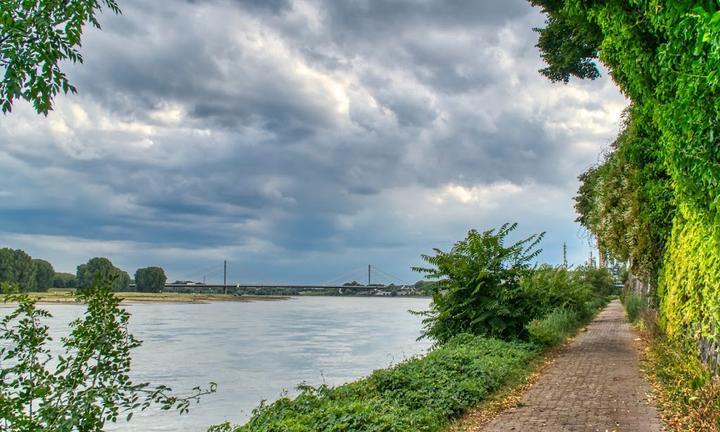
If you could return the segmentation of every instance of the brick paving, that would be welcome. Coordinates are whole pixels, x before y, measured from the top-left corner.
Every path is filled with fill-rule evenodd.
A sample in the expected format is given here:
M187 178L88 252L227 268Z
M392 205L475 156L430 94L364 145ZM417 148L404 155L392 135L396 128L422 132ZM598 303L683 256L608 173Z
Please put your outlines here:
M619 301L613 301L563 351L529 390L521 397L519 405L501 413L482 430L488 432L526 431L571 432L581 431L604 432L656 432L664 430L656 408L648 401L649 387L639 367L639 358L634 342L636 335L626 319L623 308Z

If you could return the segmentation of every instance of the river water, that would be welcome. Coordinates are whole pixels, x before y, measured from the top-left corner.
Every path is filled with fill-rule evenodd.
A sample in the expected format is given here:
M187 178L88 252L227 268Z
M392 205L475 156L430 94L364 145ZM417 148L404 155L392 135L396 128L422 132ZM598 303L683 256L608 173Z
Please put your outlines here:
M135 414L131 422L111 425L106 430L122 432L135 431L205 431L208 426L228 421L234 424L244 423L261 400L275 401L285 390L292 396L298 383L338 385L367 375L375 369L397 363L406 358L426 352L429 343L415 341L421 332L420 317L412 315L407 310L426 310L430 300L417 298L337 297L295 297L284 301L230 302L203 304L178 304L160 303L125 306L132 314L130 327L133 334L145 343L133 353L133 376L136 382L148 382L167 385L181 393L212 381L219 383L217 393L203 397L199 405L192 405L189 414L180 416L175 412L152 410ZM49 322L54 340L67 333L67 324L82 313L83 307L75 305L50 305L42 306L55 316Z

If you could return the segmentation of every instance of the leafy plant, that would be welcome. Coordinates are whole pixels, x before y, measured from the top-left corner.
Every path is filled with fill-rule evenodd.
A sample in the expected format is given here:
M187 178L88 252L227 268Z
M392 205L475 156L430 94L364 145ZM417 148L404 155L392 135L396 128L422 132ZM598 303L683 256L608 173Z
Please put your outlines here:
M594 297L594 290L592 285L587 282L583 276L584 269L570 270L561 266L555 267L548 265L542 265L527 274L521 281L522 294L526 299L527 307L525 311L526 323L535 318L541 318L556 309L561 308L574 311L585 317L595 311L586 309L588 304Z
M116 422L121 415L129 420L135 412L158 404L162 410L177 409L181 414L187 411L191 402L197 402L201 396L215 391L216 385L212 382L207 389L197 387L187 396L172 395L170 388L161 385L153 387L148 383L134 383L130 378L131 360L130 351L142 344L126 329L131 315L119 306L120 300L111 293L112 280L98 281L92 288L78 293L76 298L88 306L84 316L72 322L70 335L62 339L63 354L52 353L47 345L50 340L49 327L42 322L51 316L49 312L37 307L36 300L24 294L18 294L16 288L4 283L5 302L17 303L17 307L0 321L0 422L2 431L17 432L45 431L56 432L80 432L101 431L107 422Z
M419 313L424 316L425 337L430 337L442 344L457 334L468 333L509 339L520 336L524 331L528 309L532 307L523 294L520 281L531 272L531 263L541 251L537 247L545 234L537 234L505 246L507 236L516 229L517 224L504 224L499 229L480 232L473 230L469 231L466 238L458 242L447 252L434 248L435 255L422 255L422 259L431 267L415 267L414 270L425 274L427 279L436 281L430 312Z
M81 37L84 26L88 23L97 28L101 28L97 16L104 6L119 15L120 10L115 0L3 0L0 4L0 67L4 72L0 85L0 107L4 113L11 112L15 99L24 99L32 103L36 111L46 115L52 108L53 99L60 91L76 93L76 88L70 84L60 65L63 61L82 62L83 58L77 49L81 44Z

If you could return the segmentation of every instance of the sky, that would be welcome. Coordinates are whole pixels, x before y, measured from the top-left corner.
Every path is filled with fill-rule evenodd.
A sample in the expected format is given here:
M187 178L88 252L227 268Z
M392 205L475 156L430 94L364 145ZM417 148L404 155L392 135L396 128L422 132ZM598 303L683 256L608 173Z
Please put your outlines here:
M532 28L543 25L544 17L524 0L204 0L163 1L121 0L122 15L101 14L102 31L87 28L83 38L84 65L66 65L68 77L80 93L57 97L55 110L46 117L36 114L28 103L18 102L11 114L0 117L0 247L19 248L51 262L57 271L75 272L76 266L95 256L105 256L132 275L138 267L158 265L166 269L169 279L221 281L223 260L227 260L229 282L333 283L364 279L368 263L376 267L376 282L413 282L421 277L410 269L435 248L448 249L470 229L487 230L508 222L519 223L514 239L545 231L541 261L560 263L565 242L570 263L582 263L590 253L585 232L574 221L573 199L580 173L595 163L616 135L627 102L604 72L600 80L553 84L536 72L543 66Z

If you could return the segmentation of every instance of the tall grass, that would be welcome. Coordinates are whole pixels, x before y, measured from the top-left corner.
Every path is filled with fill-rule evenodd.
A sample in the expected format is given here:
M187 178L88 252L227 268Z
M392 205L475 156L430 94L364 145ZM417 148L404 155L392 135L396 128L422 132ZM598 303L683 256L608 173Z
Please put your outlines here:
M633 323L637 322L641 315L646 305L646 303L641 296L633 293L626 293L623 297L623 301L628 318Z
M562 308L558 308L553 311L542 319L536 319L532 321L526 326L530 337L530 341L542 346L549 346L561 343L566 337L572 333L577 326L580 320L577 312Z

